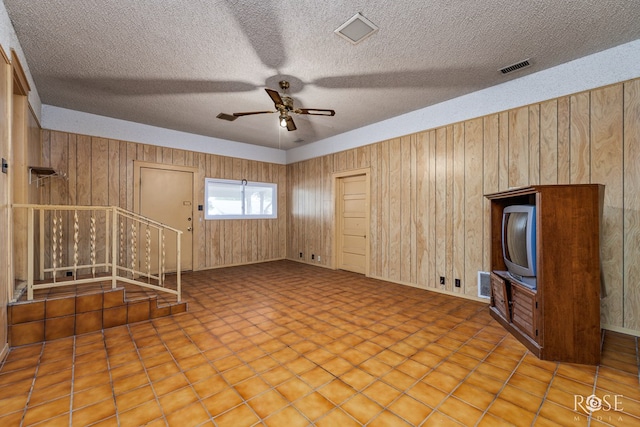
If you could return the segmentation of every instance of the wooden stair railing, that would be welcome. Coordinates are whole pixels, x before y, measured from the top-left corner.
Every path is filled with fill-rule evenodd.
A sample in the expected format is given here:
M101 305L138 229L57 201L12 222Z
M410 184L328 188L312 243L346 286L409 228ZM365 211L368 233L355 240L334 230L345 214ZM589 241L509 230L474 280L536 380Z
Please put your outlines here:
M110 277L114 289L119 281L175 295L179 303L181 299L180 243L182 231L176 229L148 218L115 206L86 206L13 204L14 216L27 214L27 238L17 240L26 242L26 271L16 272L16 276L26 273L27 299L32 301L34 290L102 281ZM166 287L165 275L169 272L176 272L176 289ZM175 257L168 253L170 239L175 239ZM14 234L21 231L15 229Z

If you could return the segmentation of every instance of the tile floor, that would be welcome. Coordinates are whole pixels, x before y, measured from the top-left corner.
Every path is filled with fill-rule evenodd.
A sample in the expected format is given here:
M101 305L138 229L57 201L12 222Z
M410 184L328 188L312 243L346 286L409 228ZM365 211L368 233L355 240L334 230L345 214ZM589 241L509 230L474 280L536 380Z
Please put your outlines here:
M185 274L184 294L190 312L13 349L0 367L0 426L143 426L309 426L433 426L565 425L569 426L640 425L640 393L636 337L607 332L603 341L603 361L599 367L553 363L537 360L490 317L484 304L366 278L355 274L329 270L286 261ZM590 416L584 410L604 404Z

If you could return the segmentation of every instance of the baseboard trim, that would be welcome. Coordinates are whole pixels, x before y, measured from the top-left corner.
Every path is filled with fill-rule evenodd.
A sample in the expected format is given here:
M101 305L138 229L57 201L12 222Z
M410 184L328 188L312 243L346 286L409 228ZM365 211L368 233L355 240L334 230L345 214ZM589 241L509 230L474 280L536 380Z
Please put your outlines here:
M618 332L623 334L630 335L638 337L640 337L640 331L635 330L627 328L602 323L600 328L605 329L614 332Z
M485 298L481 298L476 296L468 295L461 293L459 293L427 287L417 285L412 283L399 281L391 280L387 278L371 275L367 277L379 280L411 287L428 291L447 295L466 299L474 301L483 303L488 305L489 301Z

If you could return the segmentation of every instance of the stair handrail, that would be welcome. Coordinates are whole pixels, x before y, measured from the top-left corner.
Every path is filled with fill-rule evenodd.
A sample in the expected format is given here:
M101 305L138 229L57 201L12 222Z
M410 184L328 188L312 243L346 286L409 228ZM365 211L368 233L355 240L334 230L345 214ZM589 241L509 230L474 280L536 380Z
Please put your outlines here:
M33 290L101 281L111 278L112 288L116 288L119 281L174 294L180 303L181 297L181 287L180 244L182 231L163 223L117 206L105 206L33 204L13 204L13 209L27 209L27 300L33 300ZM175 233L176 241L176 290L165 287L165 237L167 233ZM91 211L89 231L90 263L79 265L79 223L78 212ZM51 220L53 227L50 231L52 267L44 268L45 252L45 211L52 211ZM64 233L64 220L60 212L73 212L74 242L69 241L69 233ZM153 272L151 255L152 243L151 228L157 229L157 274ZM142 271L142 256L138 257L137 242L144 236L137 236L138 227L145 227L144 256L146 271ZM97 237L99 233L104 238L105 262L97 262ZM73 247L74 265L62 265L63 253ZM37 244L40 251L38 274L41 283L35 284L35 250ZM35 241L35 211L39 211L39 242ZM72 279L59 281L58 275L63 270L72 271ZM95 217L95 212L104 212L105 220L100 230ZM84 269L91 269L91 277L78 279L77 272ZM123 252L129 252L131 257L126 266L121 264ZM123 232L123 219L131 221L130 230ZM96 269L104 269L109 275L96 276ZM52 281L47 283L44 279L48 272L51 276ZM125 242L132 245L125 246ZM124 238L128 233L130 237Z

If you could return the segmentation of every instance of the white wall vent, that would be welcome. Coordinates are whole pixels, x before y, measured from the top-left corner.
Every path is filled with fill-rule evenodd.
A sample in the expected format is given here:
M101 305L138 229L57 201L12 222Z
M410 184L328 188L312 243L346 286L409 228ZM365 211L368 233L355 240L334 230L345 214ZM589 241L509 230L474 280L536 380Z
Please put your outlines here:
M478 293L478 297L490 299L491 294L490 276L489 272L478 271L478 278L477 283Z

